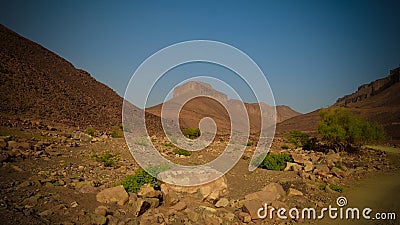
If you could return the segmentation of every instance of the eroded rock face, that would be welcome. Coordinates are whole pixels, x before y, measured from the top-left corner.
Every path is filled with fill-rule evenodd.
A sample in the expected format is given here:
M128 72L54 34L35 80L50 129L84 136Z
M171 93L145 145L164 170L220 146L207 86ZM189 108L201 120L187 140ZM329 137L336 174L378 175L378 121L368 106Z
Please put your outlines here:
M213 170L209 168L205 168L194 171L186 170L175 170L165 171L159 174L158 177L165 182L168 182L161 185L161 190L166 198L170 195L175 195L189 194L200 199L204 201L208 201L212 203L227 195L227 182L225 177L220 175L218 171ZM212 178L220 177L208 183L196 186L181 186L175 185L173 184L184 183L188 185L202 181L204 181Z
M193 81L191 81L179 86L174 89L174 97L184 96L185 95L189 95L193 96L200 95L212 96L218 99L223 101L227 101L227 95L218 91L214 89L213 89L211 85L203 82Z

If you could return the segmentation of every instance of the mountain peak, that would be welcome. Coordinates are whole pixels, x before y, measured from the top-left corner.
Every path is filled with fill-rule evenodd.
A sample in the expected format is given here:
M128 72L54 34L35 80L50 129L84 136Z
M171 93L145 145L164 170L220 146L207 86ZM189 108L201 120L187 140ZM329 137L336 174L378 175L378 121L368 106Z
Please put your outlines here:
M180 97L181 96L185 96L189 95L194 97L197 96L210 96L223 101L227 101L227 95L214 89L210 84L204 82L198 81L190 81L176 87L174 90L174 98Z

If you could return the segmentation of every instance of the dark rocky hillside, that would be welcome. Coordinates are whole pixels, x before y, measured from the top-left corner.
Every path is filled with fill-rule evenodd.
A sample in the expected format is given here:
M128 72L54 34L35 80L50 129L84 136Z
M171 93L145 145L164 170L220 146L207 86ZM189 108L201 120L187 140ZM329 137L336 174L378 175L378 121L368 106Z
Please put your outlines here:
M110 88L94 79L90 74L83 70L77 69L70 63L56 54L37 44L0 25L0 97L1 101L0 112L2 120L17 119L27 119L84 128L91 125L97 129L109 129L113 126L121 124L121 115L123 99ZM149 116L154 119L159 120L152 115Z

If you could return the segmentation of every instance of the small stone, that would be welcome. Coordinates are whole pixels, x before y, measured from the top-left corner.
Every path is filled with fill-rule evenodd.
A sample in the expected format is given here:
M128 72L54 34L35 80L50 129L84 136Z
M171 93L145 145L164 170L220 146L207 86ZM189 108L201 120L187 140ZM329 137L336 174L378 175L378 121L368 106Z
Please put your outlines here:
M222 198L216 202L215 206L218 208L225 207L229 205L229 200L226 198Z
M49 216L53 214L53 211L50 209L43 211L38 214L41 216Z
M329 167L327 165L323 164L321 165L315 165L314 173L322 172L323 173L329 173L330 171Z
M79 167L78 165L78 170L81 171L82 171L86 168L84 166L80 165Z
M71 203L71 208L75 208L79 206L77 202L75 201Z
M147 201L144 199L139 198L136 202L136 209L135 216L137 216L137 217L145 213L151 206L151 204Z
M94 214L91 215L91 220L93 224L98 225L103 225L107 223L107 218L105 216Z
M312 162L311 161L307 161L305 162L304 163L304 170L305 172L309 172L313 170L314 167Z
M98 215L105 216L107 215L108 209L106 206L99 206L95 209L94 213Z
M239 212L238 214L238 218L241 220L243 221L241 222L248 223L250 222L252 218L251 217L248 213L244 212Z
M302 196L303 194L302 192L298 190L293 188L289 188L288 193L287 192L288 197L297 196Z

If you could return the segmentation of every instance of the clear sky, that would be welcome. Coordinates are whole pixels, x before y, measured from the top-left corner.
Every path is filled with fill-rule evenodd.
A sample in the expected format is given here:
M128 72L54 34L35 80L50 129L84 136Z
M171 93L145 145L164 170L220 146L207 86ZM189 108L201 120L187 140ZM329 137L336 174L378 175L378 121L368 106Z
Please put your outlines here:
M358 86L387 75L390 69L400 66L400 1L189 1L128 1L124 2L110 1L55 1L2 1L0 9L0 22L20 34L55 52L75 65L87 71L98 80L108 85L118 93L123 96L129 79L138 66L150 55L163 48L178 42L197 39L205 39L219 41L232 45L246 53L259 65L270 83L277 104L288 105L294 109L304 113L333 104L337 98L355 91Z

